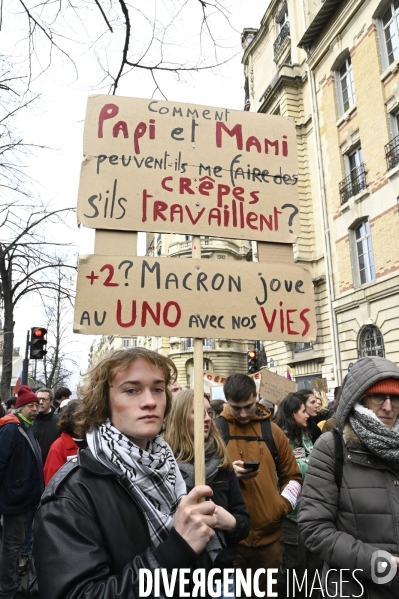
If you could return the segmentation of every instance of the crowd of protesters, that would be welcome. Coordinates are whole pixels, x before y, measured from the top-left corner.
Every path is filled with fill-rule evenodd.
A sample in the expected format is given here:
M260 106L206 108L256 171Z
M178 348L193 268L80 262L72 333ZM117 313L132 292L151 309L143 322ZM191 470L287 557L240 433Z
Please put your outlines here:
M224 383L225 400L212 400L204 393L203 439L205 447L205 485L195 485L194 416L194 392L181 389L173 360L141 347L114 351L88 372L75 400L67 387L58 389L19 387L17 396L6 401L0 421L0 510L2 518L2 544L0 560L0 599L135 599L143 596L141 572L167 571L168 581L161 578L147 596L181 597L182 568L193 576L183 589L189 597L198 583L195 572L214 573L205 595L216 597L234 596L238 573L250 571L256 583L244 596L313 597L361 597L371 599L399 598L399 576L394 576L399 560L399 367L384 358L359 359L336 392L332 408L324 392L302 389L285 397L277 408L258 397L254 380L243 373L229 376ZM268 568L277 571L276 585L269 585ZM28 590L20 583L30 561ZM382 572L376 560L381 555L386 561Z

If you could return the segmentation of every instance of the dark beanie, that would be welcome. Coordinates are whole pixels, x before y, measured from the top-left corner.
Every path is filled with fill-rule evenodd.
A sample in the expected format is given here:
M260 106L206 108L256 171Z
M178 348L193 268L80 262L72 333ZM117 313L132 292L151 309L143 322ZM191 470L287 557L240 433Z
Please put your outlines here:
M17 401L15 407L17 409L29 403L34 402L39 403L39 399L29 386L23 385L18 388Z
M388 378L381 380L371 386L364 394L382 394L395 395L399 395L399 379L391 378Z

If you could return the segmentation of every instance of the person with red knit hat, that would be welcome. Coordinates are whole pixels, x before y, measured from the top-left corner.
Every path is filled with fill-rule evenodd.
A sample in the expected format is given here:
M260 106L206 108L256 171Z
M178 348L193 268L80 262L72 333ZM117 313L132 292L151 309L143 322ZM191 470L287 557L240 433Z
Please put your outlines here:
M32 431L32 425L38 411L39 399L27 385L21 385L19 389L14 413L0 418L0 512L3 516L3 531L0 564L0 599L10 599L18 597L20 585L18 571L19 550L25 540L25 528L30 512L38 506L44 486L43 481L43 466L39 447Z
M339 596L373 599L397 599L399 595L399 367L394 363L381 357L367 357L356 362L343 383L336 415L337 430L323 433L315 444L310 457L302 492L299 520L300 533L307 549L323 558L323 596L335 596L340 572L346 570Z

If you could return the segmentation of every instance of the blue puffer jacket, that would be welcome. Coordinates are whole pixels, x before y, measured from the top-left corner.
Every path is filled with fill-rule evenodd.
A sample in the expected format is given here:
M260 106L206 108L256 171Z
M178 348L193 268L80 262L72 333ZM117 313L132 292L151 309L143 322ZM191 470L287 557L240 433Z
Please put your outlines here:
M23 421L15 415L8 415L0 419L0 514L14 514L26 512L37 507L44 488L43 477L43 468L40 456L40 450L33 436L26 430Z

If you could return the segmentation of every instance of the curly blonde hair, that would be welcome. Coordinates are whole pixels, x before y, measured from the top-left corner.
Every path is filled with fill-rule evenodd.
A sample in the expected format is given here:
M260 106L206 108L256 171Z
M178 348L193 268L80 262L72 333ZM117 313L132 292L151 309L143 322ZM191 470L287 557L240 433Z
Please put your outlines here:
M109 388L117 373L127 369L131 364L140 359L144 360L154 367L162 371L165 379L166 399L165 417L168 413L171 405L172 396L168 386L177 376L177 368L171 359L153 351L140 347L117 349L105 357L86 373L83 384L78 389L79 406L73 417L74 425L83 429L85 434L91 426L97 426L105 422L111 415L109 400Z
M178 462L190 462L194 460L194 442L188 430L188 420L193 406L194 394L194 390L186 390L177 393L173 398L172 405L169 415L166 421L166 428L163 435L166 441L170 446ZM214 455L221 460L219 467L223 469L232 470L232 463L215 421L216 420L212 420L210 426L210 432L205 447L205 451L209 446L212 439L215 441L216 450ZM209 402L209 407L211 407L209 399L204 395L205 399Z

